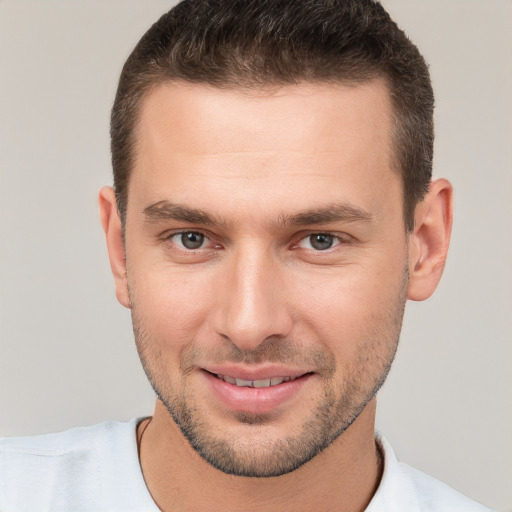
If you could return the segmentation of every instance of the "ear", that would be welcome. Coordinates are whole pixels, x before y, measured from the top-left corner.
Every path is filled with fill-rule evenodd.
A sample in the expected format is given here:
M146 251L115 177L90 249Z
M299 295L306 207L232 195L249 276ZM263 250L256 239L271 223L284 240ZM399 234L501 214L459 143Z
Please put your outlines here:
M445 264L450 240L452 224L453 196L451 183L444 179L440 179L431 182L427 195L417 206L415 212L415 226L409 240L409 275L408 298L417 301L425 300L433 294L441 278Z
M105 233L109 256L110 263L114 279L117 299L125 307L130 308L130 303L127 279L125 250L121 222L117 207L114 190L110 187L104 187L100 190L99 197L99 205L101 222Z

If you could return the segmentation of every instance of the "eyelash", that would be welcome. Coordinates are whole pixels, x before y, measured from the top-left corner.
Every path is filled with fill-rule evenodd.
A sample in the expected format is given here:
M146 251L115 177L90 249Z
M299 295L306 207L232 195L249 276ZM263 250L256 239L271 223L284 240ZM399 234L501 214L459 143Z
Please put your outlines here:
M206 234L200 231L194 230L184 230L175 232L165 236L165 240L174 245L180 245L173 241L173 238L189 234L199 235L204 238L203 242L208 240L211 242L211 238ZM201 250L205 250L201 246L196 249L192 249L185 247L180 247L181 251L190 253ZM217 246L220 247L220 245Z
M333 245L325 249L305 248L303 246L303 249L317 253L327 253L341 245L350 243L350 241L338 234L328 232L321 231L317 232L310 232L304 235L290 246L292 250L299 249L301 243L315 236L332 237L333 241ZM193 235L200 235L203 239L203 243L208 240L214 243L211 238L206 233L196 230L181 230L183 231L174 232L165 236L165 240L174 245L179 247L179 250L186 253L193 253L206 249L202 247L192 248L183 247L183 245L173 241L174 238L188 234ZM215 249L221 248L221 244L217 244Z
M338 246L344 243L346 243L340 236L333 233L325 232L312 232L303 237L295 244L293 248L301 246L299 245L305 241L310 240L314 237L327 237L332 238L333 245L324 249L315 249L314 247L311 249L307 248L305 249L320 253L326 253Z

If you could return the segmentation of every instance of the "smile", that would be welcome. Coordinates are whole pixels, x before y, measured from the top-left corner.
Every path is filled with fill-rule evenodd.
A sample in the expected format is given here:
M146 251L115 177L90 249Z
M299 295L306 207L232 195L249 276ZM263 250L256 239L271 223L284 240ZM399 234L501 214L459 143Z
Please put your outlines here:
M283 376L285 377L278 376L264 379L254 380L247 380L226 375L219 374L215 374L218 378L228 383L241 387L264 388L275 386L283 383L295 380L298 377Z
M213 398L229 410L253 414L267 414L280 408L297 397L308 384L314 376L314 372L306 372L291 368L263 367L251 370L226 364L224 368L202 368L202 372Z

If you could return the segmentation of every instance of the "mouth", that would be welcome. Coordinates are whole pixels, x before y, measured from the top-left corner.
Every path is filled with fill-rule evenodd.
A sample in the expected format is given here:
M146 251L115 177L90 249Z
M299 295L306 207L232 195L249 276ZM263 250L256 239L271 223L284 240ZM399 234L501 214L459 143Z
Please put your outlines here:
M212 398L229 410L253 414L264 414L276 411L288 404L294 403L301 394L303 388L308 387L308 383L315 374L311 372L300 372L293 370L267 368L252 372L234 368L226 368L221 371L211 368L207 370L203 368L203 374L212 393Z
M230 384L232 384L238 387L261 388L266 388L276 386L281 384L285 382L289 382L301 377L303 375L295 376L276 376L268 378L262 379L248 380L240 378L226 375L211 373L216 377Z

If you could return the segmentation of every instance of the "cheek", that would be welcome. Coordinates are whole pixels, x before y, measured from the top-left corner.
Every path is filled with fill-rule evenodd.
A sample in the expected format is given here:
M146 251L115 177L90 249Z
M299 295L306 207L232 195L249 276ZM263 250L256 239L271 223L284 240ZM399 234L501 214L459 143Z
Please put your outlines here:
M398 257L394 264L382 265L375 263L367 267L360 265L342 269L335 269L328 275L319 276L309 275L307 279L296 279L298 303L300 303L302 323L308 337L313 336L323 344L340 359L348 360L366 344L384 342L396 338L396 326L401 320L401 311L405 300L403 296L404 283L403 268Z
M163 269L161 265L153 264L150 270L140 274L129 274L130 295L138 316L143 323L147 333L155 343L168 346L170 344L177 347L188 343L195 338L203 327L214 298L214 288L208 278L200 272L190 268L186 271L168 266Z

